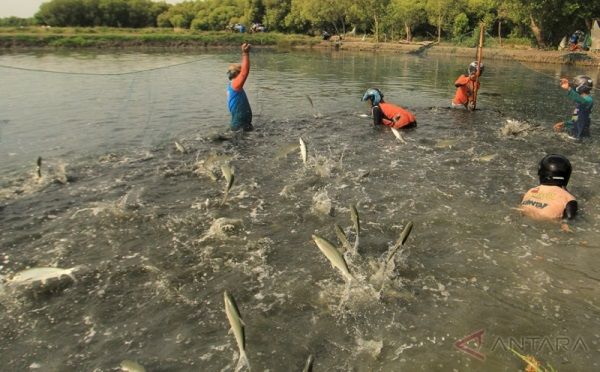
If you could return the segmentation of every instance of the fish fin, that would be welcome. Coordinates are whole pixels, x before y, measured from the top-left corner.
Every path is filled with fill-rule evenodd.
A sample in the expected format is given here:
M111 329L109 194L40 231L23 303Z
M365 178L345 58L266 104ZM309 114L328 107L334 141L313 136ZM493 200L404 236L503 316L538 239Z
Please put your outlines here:
M246 327L246 325L244 321L240 316L239 319L239 320L242 325L242 326Z
M251 367L245 351L240 351L240 356L239 358L236 366L235 369L236 372L240 371L244 366L245 364L248 368L248 371L252 370L251 369Z

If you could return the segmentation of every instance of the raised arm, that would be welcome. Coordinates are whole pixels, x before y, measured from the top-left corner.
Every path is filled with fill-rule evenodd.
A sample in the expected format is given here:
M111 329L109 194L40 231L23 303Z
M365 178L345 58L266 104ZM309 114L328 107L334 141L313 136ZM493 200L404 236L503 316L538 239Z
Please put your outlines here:
M244 43L242 46L242 55L241 70L238 76L232 80L232 88L237 91L240 91L243 87L246 80L248 76L250 68L250 61L249 56L250 48L250 44Z

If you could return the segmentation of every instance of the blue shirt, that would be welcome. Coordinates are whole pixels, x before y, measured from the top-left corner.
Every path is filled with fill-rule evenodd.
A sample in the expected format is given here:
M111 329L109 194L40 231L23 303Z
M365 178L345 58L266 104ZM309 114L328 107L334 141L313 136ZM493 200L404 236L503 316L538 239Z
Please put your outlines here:
M591 95L582 96L572 89L569 89L567 93L567 97L575 102L576 102L576 107L570 120L565 122L566 127L572 136L578 139L590 136L591 114L593 106L593 99Z
M228 108L232 116L230 125L233 130L236 130L251 124L252 120L252 113L248 99L244 89L237 91L233 89L231 82L230 82L227 87Z

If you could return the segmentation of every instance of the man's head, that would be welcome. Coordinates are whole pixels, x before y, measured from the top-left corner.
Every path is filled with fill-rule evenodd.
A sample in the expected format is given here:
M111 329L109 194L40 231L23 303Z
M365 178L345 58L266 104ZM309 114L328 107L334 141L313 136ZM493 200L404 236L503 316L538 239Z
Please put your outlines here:
M540 184L545 185L551 185L555 186L566 187L569 181L572 169L570 162L566 157L556 154L551 154L544 157L540 162L538 169Z
M362 98L362 101L369 101L371 105L371 106L375 106L379 104L379 103L383 101L383 94L379 89L375 88L369 88L365 93Z
M227 71L227 75L230 81L231 80L232 80L238 76L241 71L241 64L231 64L228 69Z
M475 77L477 73L477 69L478 63L477 61L473 61L473 62L469 64L468 69L468 75L472 77ZM480 77L483 73L484 69L484 65L482 62L479 66L479 75Z
M571 86L578 94L588 94L590 93L592 88L593 88L593 81L590 77L582 75L579 75L572 79Z

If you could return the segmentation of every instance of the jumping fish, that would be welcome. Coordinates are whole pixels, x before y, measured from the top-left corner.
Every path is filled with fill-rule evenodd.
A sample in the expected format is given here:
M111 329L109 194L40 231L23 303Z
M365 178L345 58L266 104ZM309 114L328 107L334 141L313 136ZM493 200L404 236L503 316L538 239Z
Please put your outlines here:
M234 171L232 167L231 167L229 163L228 163L221 166L221 170L226 181L226 183L223 200L222 199L221 205L222 205L226 202L228 195L229 192L233 185L235 179L234 175Z
M398 129L392 127L391 130L396 138L401 142L405 144L407 143L401 135Z
M312 100L310 96L307 94L306 97L308 100L312 108L314 109L314 105Z
M120 367L122 371L127 372L146 372L146 370L143 366L136 362L131 360L124 360L120 363Z
M179 143L180 142L175 141L174 143L177 150L182 153L185 154L187 153L187 151L184 146Z
M310 354L307 360L304 368L302 372L312 372L313 370L314 356L311 354Z
M321 116L321 114L317 111L311 98L307 93L306 97L308 100L314 112L313 115L316 118L320 118Z
M435 145L435 148L441 149L446 148L452 149L452 147L459 141L452 139L441 139L443 140L438 140Z
M318 247L331 263L333 267L338 268L347 280L350 281L354 279L350 273L346 261L342 255L334 245L325 239L321 237L316 235L312 235L312 237Z
M403 246L409 235L413 227L413 225L412 221L409 221L403 230L397 242L393 248L392 249L386 260L386 264L392 259L400 247Z
M42 176L41 174L42 158L41 156L38 156L37 161L37 174L38 178L41 178Z
M346 235L341 227L337 224L335 224L334 227L335 232L338 239L342 245L343 248L347 250L351 250L351 246L348 240Z
M487 155L476 158L477 161L484 162L489 162L497 157L498 154L491 154Z
M359 241L360 229L360 220L358 212L356 207L353 203L352 205L351 203L350 208L351 219L354 225L356 236L354 244L354 249L355 253L358 252Z
M301 136L299 139L300 146L300 150L301 158L304 164L306 164L307 160L307 148L305 143Z
M250 365L246 355L245 344L245 329L244 331L245 324L242 319L235 301L233 297L225 290L224 295L225 312L231 327L231 332L233 332L240 354L240 356L235 371L239 371L245 363L250 371Z
M82 267L77 266L67 269L49 267L39 267L27 269L16 273L7 282L7 286L26 286L38 281L44 286L50 279L59 279L64 275L69 276L75 283L77 281L73 273Z

